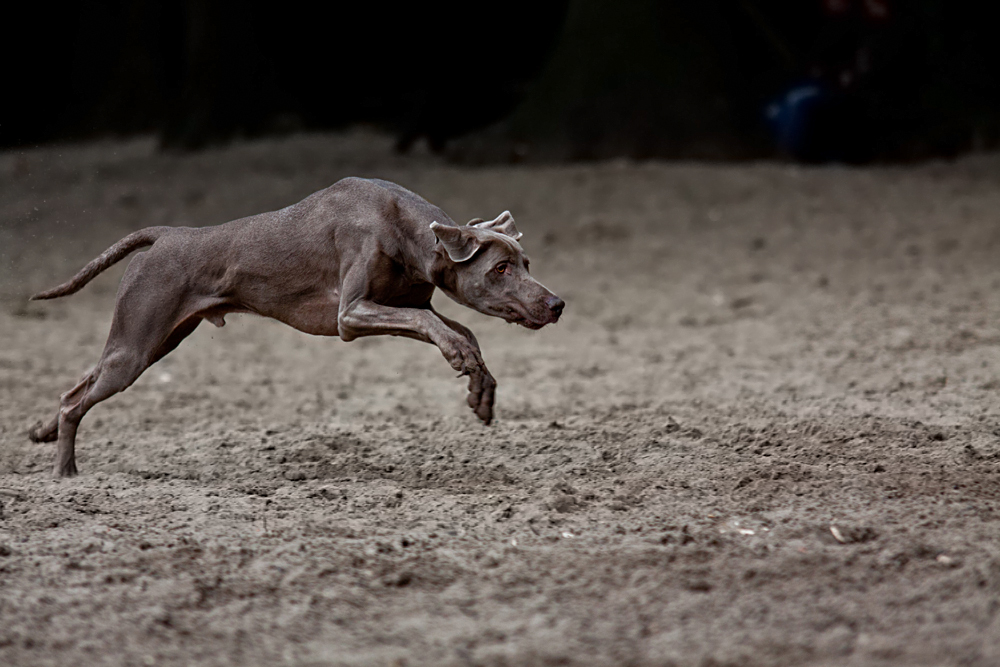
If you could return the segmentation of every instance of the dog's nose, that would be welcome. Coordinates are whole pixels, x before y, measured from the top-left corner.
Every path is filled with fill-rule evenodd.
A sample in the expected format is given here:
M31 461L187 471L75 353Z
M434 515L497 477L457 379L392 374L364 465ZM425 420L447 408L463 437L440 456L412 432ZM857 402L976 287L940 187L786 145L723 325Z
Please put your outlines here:
M566 303L562 299L554 295L545 298L545 302L548 307L557 318L560 316Z

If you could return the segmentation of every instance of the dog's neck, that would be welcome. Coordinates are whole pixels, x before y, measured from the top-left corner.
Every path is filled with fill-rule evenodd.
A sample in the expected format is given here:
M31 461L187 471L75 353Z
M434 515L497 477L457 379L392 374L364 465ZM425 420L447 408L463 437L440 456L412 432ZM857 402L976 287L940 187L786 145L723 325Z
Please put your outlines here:
M457 281L454 263L448 257L441 244L434 244L428 254L428 260L425 267L425 276L430 283L447 294L452 295L457 294Z

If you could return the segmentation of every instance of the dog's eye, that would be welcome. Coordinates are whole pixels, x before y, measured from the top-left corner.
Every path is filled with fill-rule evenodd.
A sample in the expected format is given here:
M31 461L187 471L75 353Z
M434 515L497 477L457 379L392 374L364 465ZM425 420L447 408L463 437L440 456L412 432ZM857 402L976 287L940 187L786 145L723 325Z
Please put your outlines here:
M502 262L495 267L495 271L500 274L508 273L508 265L506 262Z

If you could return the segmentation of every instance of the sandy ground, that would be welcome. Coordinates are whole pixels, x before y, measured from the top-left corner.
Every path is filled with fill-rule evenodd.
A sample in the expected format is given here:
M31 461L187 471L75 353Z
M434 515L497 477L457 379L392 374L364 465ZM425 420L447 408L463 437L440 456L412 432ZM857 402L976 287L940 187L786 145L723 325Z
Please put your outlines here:
M158 155L151 141L93 144L0 154L0 659L3 665L1000 665L1000 158L988 156L910 168L856 169L613 163L580 166L459 169L425 155L393 157L388 138L359 132L246 143L193 155ZM461 220L513 210L536 275L569 304L560 324L533 333L437 299L438 306L476 331L499 386L496 425L483 428L464 404L464 386L433 347L394 337L341 342L307 336L272 321L236 315L223 330L205 325L127 391L95 408L80 427L78 479L51 480L52 445L32 445L24 434L100 355L124 262L76 295L55 302L27 303L26 295L59 283L129 230L157 224L204 225L283 206L348 175L379 176L407 185Z

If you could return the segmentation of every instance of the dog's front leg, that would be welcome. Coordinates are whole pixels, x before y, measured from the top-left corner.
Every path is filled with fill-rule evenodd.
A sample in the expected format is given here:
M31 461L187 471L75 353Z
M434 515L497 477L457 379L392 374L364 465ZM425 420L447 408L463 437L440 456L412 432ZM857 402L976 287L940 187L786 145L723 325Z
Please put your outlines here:
M469 393L467 399L469 405L478 415L482 417L481 409L491 416L495 397L496 381L483 363L481 367L483 373L470 374L469 387ZM481 356L481 350L473 332L459 322L452 320L437 312L431 306L430 310L450 328L467 339ZM488 425L489 420L484 418Z
M445 358L455 370L470 377L468 403L480 419L487 425L492 421L496 382L483 361L478 344L470 331L458 323L450 321L428 308L400 308L385 306L366 299L358 299L346 304L342 301L338 319L338 331L342 340L349 341L361 336L382 335L405 336L433 344L439 348Z

